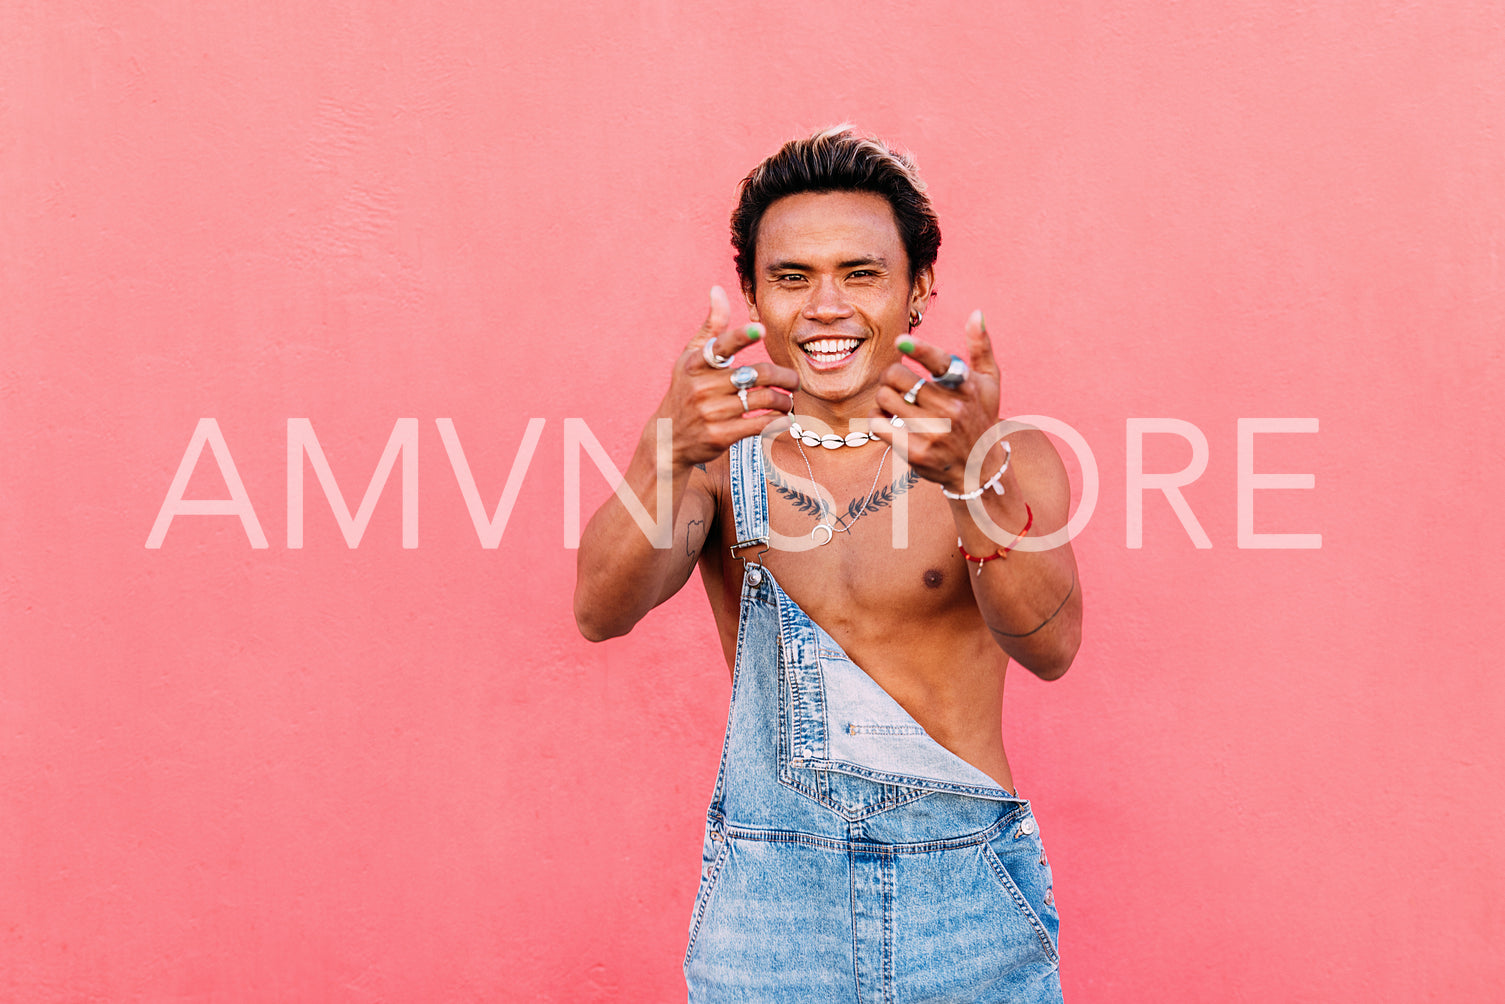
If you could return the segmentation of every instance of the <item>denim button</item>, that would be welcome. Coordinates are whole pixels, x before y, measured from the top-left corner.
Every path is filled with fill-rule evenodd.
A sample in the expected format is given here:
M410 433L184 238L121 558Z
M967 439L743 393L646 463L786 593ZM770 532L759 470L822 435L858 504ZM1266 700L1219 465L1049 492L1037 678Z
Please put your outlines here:
M1021 823L1019 829L1019 833L1023 835L1030 835L1036 832L1036 824L1033 818L1026 817Z
M761 568L757 566L753 566L747 569L747 579L750 584L755 587L760 585L763 577Z

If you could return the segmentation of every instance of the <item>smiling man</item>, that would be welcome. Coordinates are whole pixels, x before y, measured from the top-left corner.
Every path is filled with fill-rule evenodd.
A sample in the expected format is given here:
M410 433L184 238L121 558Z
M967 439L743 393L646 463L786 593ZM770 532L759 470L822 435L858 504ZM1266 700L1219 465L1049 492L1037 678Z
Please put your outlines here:
M722 760L708 815L701 877L684 964L691 1001L1059 1001L1055 897L1035 818L1016 788L1002 739L1002 696L1010 662L1051 680L1068 669L1080 640L1081 598L1070 544L1043 549L1030 540L1065 527L1070 491L1063 465L1044 434L1029 429L998 437L999 371L980 311L964 325L967 362L915 335L933 294L940 227L911 161L881 143L840 127L787 144L745 178L731 226L741 287L753 323L732 329L726 294L713 288L708 319L674 364L663 402L644 430L624 481L656 518L656 419L672 420L671 491L676 546L656 550L615 495L595 514L580 543L575 609L581 632L595 641L623 634L686 582L697 560L734 682ZM737 367L733 355L761 338L772 362Z

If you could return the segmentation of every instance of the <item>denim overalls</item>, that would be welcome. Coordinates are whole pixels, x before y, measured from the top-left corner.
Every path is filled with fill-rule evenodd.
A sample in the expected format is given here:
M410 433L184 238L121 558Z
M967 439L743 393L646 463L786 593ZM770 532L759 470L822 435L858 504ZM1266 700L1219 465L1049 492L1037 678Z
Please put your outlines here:
M745 561L732 696L720 768L708 815L701 876L684 964L691 1002L825 1002L899 1004L914 1002L1060 1002L1057 930L1050 871L1029 805L940 745L791 600L749 549ZM759 439L736 443L730 452L732 498L738 545L768 538L767 501Z

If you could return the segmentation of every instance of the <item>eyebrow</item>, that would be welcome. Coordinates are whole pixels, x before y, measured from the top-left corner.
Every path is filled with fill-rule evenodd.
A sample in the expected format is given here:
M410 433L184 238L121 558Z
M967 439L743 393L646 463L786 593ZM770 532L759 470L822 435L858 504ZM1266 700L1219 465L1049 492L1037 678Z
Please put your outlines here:
M875 267L886 270L888 266L887 259L880 256L871 256L846 260L837 264L839 269L848 269L864 267ZM770 263L765 270L767 274L771 274L789 271L814 271L814 267L806 263L790 260L783 260Z

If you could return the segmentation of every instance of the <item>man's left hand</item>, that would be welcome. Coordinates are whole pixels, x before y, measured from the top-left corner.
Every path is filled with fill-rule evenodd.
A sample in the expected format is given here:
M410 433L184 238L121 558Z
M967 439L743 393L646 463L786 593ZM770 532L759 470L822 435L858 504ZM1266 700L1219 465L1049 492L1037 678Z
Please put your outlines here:
M887 418L894 415L907 423L912 419L943 418L950 421L949 431L932 433L906 429L906 460L918 475L956 493L964 491L964 474L971 449L984 432L997 422L1000 402L1000 374L980 309L971 314L964 328L970 371L959 387L951 390L933 381L946 372L952 357L950 352L906 333L897 339L899 350L926 369L927 381L912 394L914 405L904 399L920 380L911 369L896 363L885 372L883 385L878 389L877 402L882 411L873 413L872 431L889 443L894 443L896 428Z

